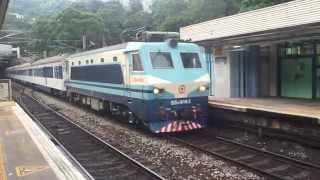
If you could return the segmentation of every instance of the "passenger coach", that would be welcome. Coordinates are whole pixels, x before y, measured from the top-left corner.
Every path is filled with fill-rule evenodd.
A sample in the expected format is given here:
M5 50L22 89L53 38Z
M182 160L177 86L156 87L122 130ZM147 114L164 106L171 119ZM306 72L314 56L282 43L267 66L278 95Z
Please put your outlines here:
M6 71L7 76L11 78L22 82L27 83L47 91L54 94L65 94L66 88L64 84L67 77L67 63L65 57L67 56L63 55L61 56L57 56L36 61L32 63L27 63L20 65L12 67L7 68Z

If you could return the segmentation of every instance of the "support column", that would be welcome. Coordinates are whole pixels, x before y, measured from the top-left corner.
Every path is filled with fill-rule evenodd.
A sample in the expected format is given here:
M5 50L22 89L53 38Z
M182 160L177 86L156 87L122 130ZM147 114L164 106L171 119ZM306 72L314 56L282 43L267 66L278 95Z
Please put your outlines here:
M278 96L278 79L281 78L279 73L279 76L278 73L278 67L278 63L279 59L278 58L278 54L277 45L274 44L270 46L270 73L269 71L270 77L270 96L274 97Z

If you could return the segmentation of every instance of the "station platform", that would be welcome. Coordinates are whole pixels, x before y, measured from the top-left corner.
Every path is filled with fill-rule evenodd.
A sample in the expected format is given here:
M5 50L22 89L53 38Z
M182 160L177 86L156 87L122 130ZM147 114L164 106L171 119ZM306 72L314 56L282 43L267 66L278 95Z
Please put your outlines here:
M88 178L75 166L60 148L53 143L50 139L41 129L23 110L20 106L13 102L0 102L0 180L45 180L43 179L52 180L83 180Z
M299 117L316 119L320 120L320 101L311 100L297 99L275 98L223 98L209 97L209 106L211 107L224 109L242 112L255 111L265 112Z

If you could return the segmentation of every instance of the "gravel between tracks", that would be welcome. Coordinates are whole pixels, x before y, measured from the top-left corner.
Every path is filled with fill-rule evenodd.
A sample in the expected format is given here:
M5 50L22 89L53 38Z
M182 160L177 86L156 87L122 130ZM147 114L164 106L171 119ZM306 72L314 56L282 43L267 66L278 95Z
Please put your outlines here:
M135 159L149 167L150 167L163 176L168 179L188 179L192 180L213 179L229 179L233 180L244 179L264 179L254 173L237 167L223 161L204 154L200 154L180 145L174 144L164 138L156 137L149 134L133 130L126 125L116 123L112 120L99 116L94 113L72 105L39 92L35 92L34 95L44 103L56 108L60 112L90 131L120 149L136 155Z
M312 163L320 165L320 149L313 148L297 143L293 142L289 140L285 140L278 138L263 137L259 137L258 134L252 133L246 133L242 130L224 128L219 130L219 135L226 138L231 139L238 142L246 144L265 150L269 151L289 157L306 162ZM218 131L212 128L211 131Z

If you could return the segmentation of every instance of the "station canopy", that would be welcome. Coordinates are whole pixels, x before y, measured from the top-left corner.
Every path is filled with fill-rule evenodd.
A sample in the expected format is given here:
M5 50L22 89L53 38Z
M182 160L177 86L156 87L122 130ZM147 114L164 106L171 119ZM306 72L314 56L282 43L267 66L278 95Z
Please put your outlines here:
M183 27L180 30L181 39L200 43L213 45L233 43L236 44L246 44L264 41L277 41L286 40L294 38L299 38L320 39L320 0L297 0L257 10L250 11L208 21L201 23Z

